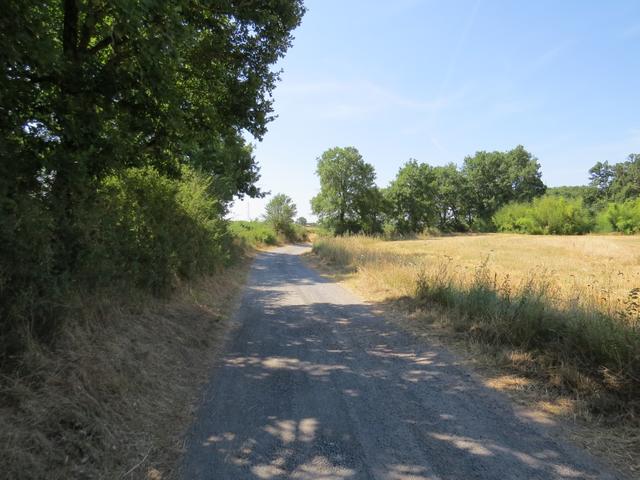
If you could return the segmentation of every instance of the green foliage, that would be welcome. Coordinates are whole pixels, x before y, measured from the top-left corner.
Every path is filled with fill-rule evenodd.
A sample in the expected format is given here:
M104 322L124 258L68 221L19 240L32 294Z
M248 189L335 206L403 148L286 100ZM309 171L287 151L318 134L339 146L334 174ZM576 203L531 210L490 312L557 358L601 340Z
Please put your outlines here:
M445 166L434 167L433 170L435 176L436 190L434 199L438 214L438 222L437 226L440 231L465 231L469 229L469 224L471 207L469 203L470 191L469 184L466 177L457 168L454 164L451 163Z
M265 221L273 226L276 232L283 234L286 236L291 236L293 229L293 220L297 212L297 209L291 198L286 195L281 193L274 196L267 204L265 208Z
M563 197L546 195L535 199L529 203L514 203L507 205L496 212L493 218L493 222L500 231L533 234L555 234L560 235L583 234L592 230L594 225L592 216L588 209L584 206L581 198L567 199Z
M628 234L633 234L640 233L640 198L633 199L620 203L610 203L603 212L603 217L610 226L612 231Z
M184 167L180 179L167 178L151 167L129 169L116 175L108 176L102 181L98 192L96 209L87 213L86 228L92 233L82 251L79 274L86 282L97 282L108 285L120 284L133 285L159 293L169 289L176 278L191 278L199 274L211 272L229 259L229 238L225 222L222 218L223 209L218 200L209 194L212 182L211 178Z
M636 198L640 196L640 154L629 154L627 161L611 165L607 162L598 162L589 170L590 176L590 186L594 189L593 202L604 206L609 202L614 202L621 203Z
M280 74L272 66L284 55L304 12L301 0L267 0L260 2L237 2L90 0L43 2L7 0L0 13L0 62L4 71L0 78L0 336L5 341L0 358L23 332L52 334L65 290L110 285L166 291L176 278L186 278L209 271L228 259L230 244L223 216L231 199L245 195L257 196L258 167L242 131L261 139L272 116L272 92Z
M304 241L308 240L308 233L306 228L297 224L292 224L287 232L277 232L271 223L264 221L230 221L230 232L244 247L273 246L285 241Z
M318 215L320 223L338 235L350 232L354 233L359 232L374 233L380 230L380 222L382 199L382 195L375 185L375 172L373 166L365 162L356 148L352 147L341 148L337 147L325 151L318 160L316 172L320 179L320 193L311 200L313 212Z
M384 192L387 214L385 231L389 234L399 234L416 233L435 228L441 231L465 231L471 229L478 231L491 231L495 229L491 219L494 213L509 202L518 201L528 201L544 193L545 187L541 180L540 166L535 158L520 145L513 150L505 152L478 152L472 157L467 157L461 171L454 164L438 167L421 164L413 160L402 166L396 177Z
M581 198L585 199L589 196L593 194L593 187L580 185L581 186L570 186L548 187L545 194L549 196L563 197L569 199L576 199Z
M306 218L302 216L301 216L297 218L295 222L296 224L304 227L307 226L308 223Z
M396 233L403 234L421 231L436 224L438 211L435 200L437 187L434 169L426 164L420 164L414 160L409 160L399 171L396 177L383 192L384 197L389 206L388 221L394 225L393 229ZM387 224L385 231L390 228Z
M512 150L505 152L478 152L472 157L465 158L462 173L466 178L470 189L469 194L468 205L472 216L489 224L493 216L502 206L515 201L519 202L530 201L535 197L544 194L546 188L541 179L540 165L535 157L525 150L521 145Z
M276 245L278 242L278 235L272 225L265 222L255 221L232 221L230 224L230 230L233 236L241 241L245 245L252 247L264 245Z

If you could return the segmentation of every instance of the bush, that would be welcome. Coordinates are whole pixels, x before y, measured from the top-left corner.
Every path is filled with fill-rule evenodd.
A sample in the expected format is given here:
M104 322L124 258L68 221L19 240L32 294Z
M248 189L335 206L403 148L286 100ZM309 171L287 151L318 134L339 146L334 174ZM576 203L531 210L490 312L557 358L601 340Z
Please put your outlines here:
M86 284L121 285L132 285L157 293L168 290L177 278L191 278L198 274L210 272L228 260L228 247L230 243L221 205L210 193L211 185L208 178L184 167L180 180L163 176L154 169L148 167L127 169L123 172L104 179L98 191L96 209L87 213L86 223L90 234L86 237L79 274Z
M48 338L54 335L65 308L68 291L90 292L99 288L115 288L125 291L131 288L138 288L158 294L166 292L180 279L212 272L230 259L231 239L223 216L224 208L214 195L211 179L185 167L178 178L170 178L149 167L127 169L104 178L87 203L74 211L74 229L80 234L77 243L77 259L73 265L63 265L55 260L61 249L46 196L2 197L0 222L0 358L21 349L26 337Z
M555 196L545 196L534 199L531 203L512 203L500 209L493 217L493 221L499 231L533 234L553 234L562 235L583 234L592 231L594 226L594 221L591 214L580 198L572 199Z
M27 330L33 329L36 333L43 332L48 322L41 320L50 316L55 310L56 303L50 300L58 290L58 283L54 272L55 252L54 248L55 238L52 216L43 201L39 197L25 195L11 197L2 197L0 205L0 357L13 354L19 346L20 340Z
M241 242L248 246L271 245L276 245L278 242L278 237L274 228L269 224L265 222L255 221L232 221L230 224L231 233Z
M640 198L632 200L628 200L622 203L610 203L604 211L603 215L613 231L630 234L640 233Z

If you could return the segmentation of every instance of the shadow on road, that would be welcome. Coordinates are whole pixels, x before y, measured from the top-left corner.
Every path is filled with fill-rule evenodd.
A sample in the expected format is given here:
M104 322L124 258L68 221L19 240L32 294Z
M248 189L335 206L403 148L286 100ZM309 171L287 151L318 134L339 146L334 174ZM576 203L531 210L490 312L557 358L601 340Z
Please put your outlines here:
M381 479L404 480L490 478L605 478L581 453L556 443L514 412L501 397L470 378L448 352L423 345L374 314L369 307L349 298L343 290L303 266L296 255L268 253L259 256L240 311L241 323L215 373L191 436L183 467L183 478L240 479Z

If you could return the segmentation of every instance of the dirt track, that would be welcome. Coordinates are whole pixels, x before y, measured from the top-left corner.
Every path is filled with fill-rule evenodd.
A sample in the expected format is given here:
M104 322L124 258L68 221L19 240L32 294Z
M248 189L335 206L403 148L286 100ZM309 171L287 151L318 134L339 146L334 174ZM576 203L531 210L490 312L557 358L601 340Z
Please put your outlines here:
M299 257L305 247L290 246L257 256L235 320L239 326L232 332L223 355L214 373L189 438L182 466L182 478L223 480L262 479L336 480L345 479L433 480L494 479L608 479L621 477L602 468L585 453L558 440L516 410L500 395L484 387L456 363L455 357L443 349L424 344L373 313L369 307L352 294L306 267Z

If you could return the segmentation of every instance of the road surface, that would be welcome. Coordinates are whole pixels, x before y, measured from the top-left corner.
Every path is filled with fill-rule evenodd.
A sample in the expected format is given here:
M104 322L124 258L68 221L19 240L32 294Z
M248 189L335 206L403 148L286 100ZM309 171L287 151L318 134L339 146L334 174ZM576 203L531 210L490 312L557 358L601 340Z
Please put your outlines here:
M306 267L298 256L307 249L300 246L289 246L257 256L235 318L238 326L231 334L219 364L214 370L197 418L189 434L181 469L183 479L241 480L248 479L352 480L585 479L621 478L605 470L583 452L556 439L517 411L499 394L481 385L445 350L416 339L381 318L353 294Z

